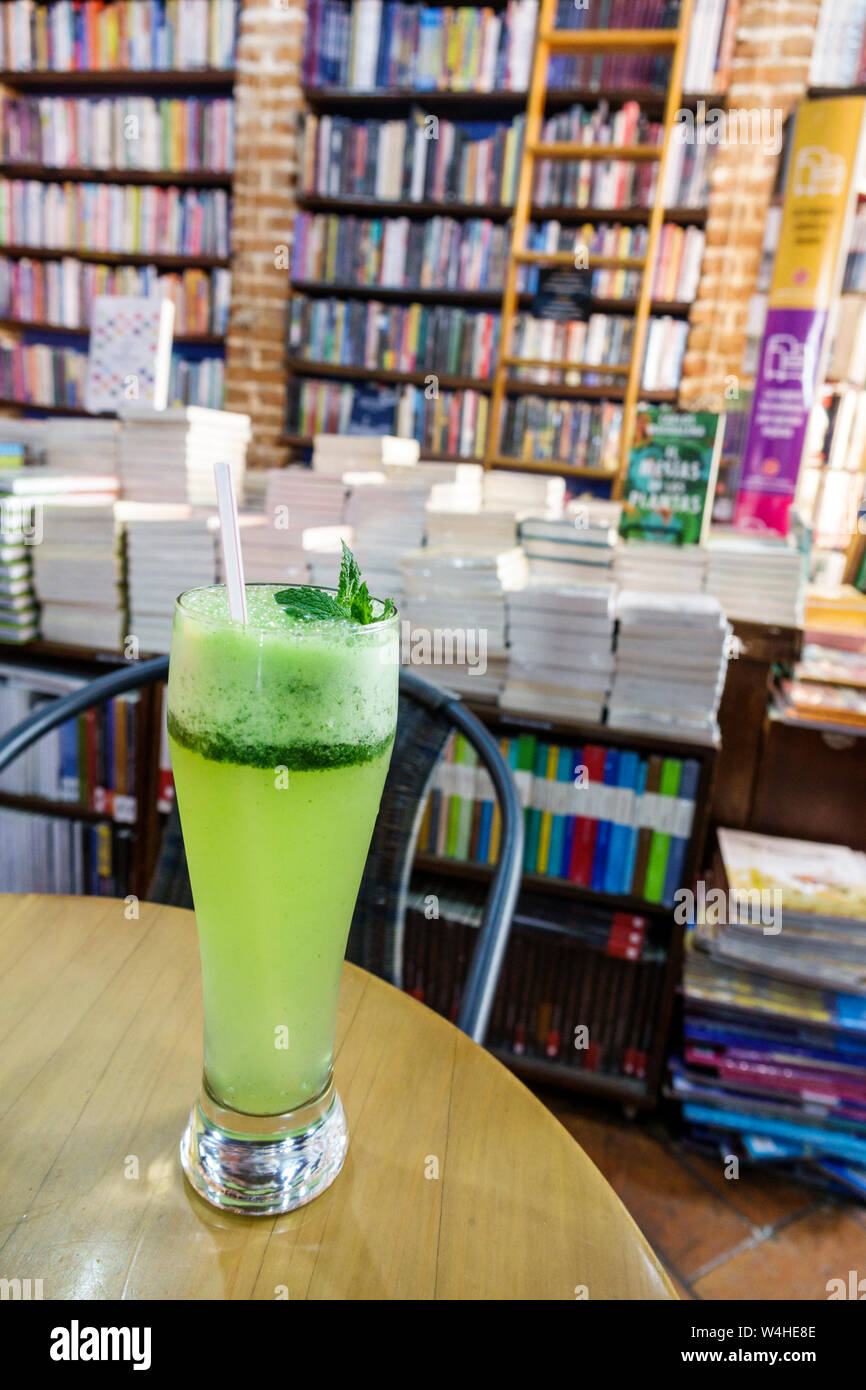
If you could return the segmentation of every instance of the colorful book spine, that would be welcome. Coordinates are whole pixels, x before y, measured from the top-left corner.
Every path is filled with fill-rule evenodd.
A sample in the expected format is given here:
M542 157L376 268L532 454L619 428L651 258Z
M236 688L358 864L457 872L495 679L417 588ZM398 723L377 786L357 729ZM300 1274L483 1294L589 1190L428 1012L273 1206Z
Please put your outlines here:
M662 903L664 899L665 878L670 850L672 821L670 813L674 810L673 799L678 796L682 765L681 760L674 758L664 758L662 766L658 799L659 819L653 831L649 849L643 895L649 902ZM666 806L665 799L671 799Z
M593 891L605 892L605 875L613 828L612 814L614 809L614 798L610 789L617 787L620 756L618 749L612 748L606 751L603 779L602 798L602 811L598 818L598 824L590 884Z

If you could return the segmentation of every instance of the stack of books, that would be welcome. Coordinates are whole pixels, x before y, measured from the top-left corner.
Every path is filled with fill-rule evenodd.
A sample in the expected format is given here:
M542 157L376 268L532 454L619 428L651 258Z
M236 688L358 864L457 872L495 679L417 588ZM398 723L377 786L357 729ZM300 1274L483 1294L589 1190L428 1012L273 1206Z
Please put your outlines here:
M284 575L298 583L309 582L309 555L304 543L304 534L312 528L344 526L348 490L341 475L292 466L284 469L268 469L264 505L265 529L251 532L250 539L254 564L257 547L263 547L262 566L277 560ZM247 534L243 533L244 553L247 554Z
M695 594L703 591L705 582L706 558L705 552L700 546L681 546L650 542L620 540L614 554L614 574L620 588L658 593L680 593Z
M718 736L717 714L726 676L728 641L731 631L718 600L710 596L686 591L675 594L622 590L617 599L618 633L613 683L608 706L608 722L611 726L689 737L698 741L714 741Z
M553 519L561 518L565 502L565 480L559 477L547 477L533 473L510 470L484 472L483 478L483 504L485 509L496 510L512 510L519 518L528 515Z
M866 729L866 597L851 586L841 586L834 589L809 589L806 601L806 637L800 661L795 665L791 679L780 678L773 693L775 708L786 722L850 729Z
M503 708L547 717L600 722L612 681L615 592L613 585L552 584L535 580L524 588L509 591L506 598L509 653L507 679L499 701Z
M683 983L685 1006L683 1052L672 1060L671 1094L681 1102L692 1141L709 1152L730 1154L831 1189L866 1194L866 855L841 847L721 829L712 878L684 908L691 922Z
M386 465L384 480L365 486L362 480L375 474L357 475L348 495L346 518L353 530L352 548L372 594L382 598L391 597L399 610L403 607L402 573L400 557L404 551L417 549L423 545L428 532L428 504L432 487L439 486L457 486L461 465L419 463L411 468Z
M527 517L520 522L519 530L520 542L528 558L532 579L545 580L553 584L569 583L609 585L613 580L613 560L617 539L617 529L621 507L618 503L589 500L568 502L565 517L556 521L537 516Z
M729 532L714 531L708 540L706 555L706 591L718 598L729 619L798 627L803 622L804 556L787 541L760 538Z
M119 470L119 444L120 428L116 420L106 419L50 418L44 421L44 446L46 462L49 466L77 472L118 476Z
M313 437L312 468L315 473L338 477L347 472L376 471L382 472L385 467L411 467L417 464L420 454L420 448L416 440L390 435L362 433L352 434L318 433Z
M38 636L38 606L33 585L32 564L33 543L37 534L33 509L27 500L14 501L4 493L2 472L0 472L0 642L21 644Z
M42 532L41 542L34 547L35 587L41 608L40 627L43 640L65 644L118 650L126 633L126 606L121 543L114 515L118 479L109 474L77 475L55 474L56 492L44 496L46 504L39 509ZM35 471L47 476L52 470L45 469Z
M487 507L478 510L460 511L449 508L442 510L432 504L427 507L427 541L431 547L450 550L458 554L475 549L493 551L512 549L518 544L518 529L516 513L511 510L497 510Z
M506 622L506 592L527 582L527 562L519 546L497 551L466 547L463 551L428 546L424 549L406 552L402 558L405 619L409 621L408 661L425 679L471 696L499 697L507 669Z
M169 652L175 600L186 589L218 583L217 535L210 523L213 513L184 504L161 504L123 501L117 504L117 515L125 531L130 635L137 640L139 654Z
M119 444L119 468L123 498L128 501L162 503L188 503L194 506L213 506L216 502L213 466L216 460L229 462L237 496L243 495L247 445L251 436L251 421L248 415L190 406L159 411L127 406L122 411Z

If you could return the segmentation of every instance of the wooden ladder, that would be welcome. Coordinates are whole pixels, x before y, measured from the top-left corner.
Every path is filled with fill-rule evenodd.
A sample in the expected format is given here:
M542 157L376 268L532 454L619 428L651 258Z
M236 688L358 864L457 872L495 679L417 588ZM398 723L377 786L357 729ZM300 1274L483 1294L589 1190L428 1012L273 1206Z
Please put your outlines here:
M682 86L693 0L681 0L678 26L674 29L632 30L563 30L555 28L557 0L542 0L527 106L523 156L519 175L502 306L498 355L491 399L485 467L511 467L565 475L613 480L613 496L621 495L636 418L648 324L652 305L652 284L664 219L663 191L674 122L682 100ZM631 364L616 366L522 358L512 354L510 340L519 301L517 282L521 265L574 266L574 252L534 252L526 250L526 236L531 215L535 165L539 159L656 161L658 165L655 199L649 214L646 254L641 257L589 256L589 270L610 268L640 271L643 279L635 308ZM672 55L663 121L664 135L661 145L611 146L539 141L546 107L548 62L551 55L581 55L634 52ZM509 369L543 367L561 371L585 371L624 378L623 388L610 387L607 399L623 401L619 464L616 473L594 467L577 466L566 460L536 460L502 455L500 448L503 408L507 394L533 393L534 383L509 379ZM580 398L581 388L562 387L562 398ZM616 222L616 208L603 220Z

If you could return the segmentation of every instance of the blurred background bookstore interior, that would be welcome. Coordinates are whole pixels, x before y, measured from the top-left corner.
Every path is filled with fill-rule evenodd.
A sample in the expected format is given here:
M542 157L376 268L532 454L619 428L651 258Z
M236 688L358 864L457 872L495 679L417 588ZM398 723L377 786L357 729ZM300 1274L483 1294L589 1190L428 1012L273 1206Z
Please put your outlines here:
M403 658L429 680L461 693L501 744L523 796L526 836L523 884L486 1043L572 1131L622 1197L687 1298L823 1298L830 1273L864 1267L866 1219L866 0L497 0L452 8L406 0L4 0L0 15L0 731L95 675L167 649L176 594L221 579L212 462L227 458L235 475L247 579L334 584L342 539L351 544L373 593L394 596L403 620ZM0 775L0 890L146 897L172 793L161 686L118 698L58 730ZM500 833L491 784L459 736L438 764L414 854L401 987L453 1020Z

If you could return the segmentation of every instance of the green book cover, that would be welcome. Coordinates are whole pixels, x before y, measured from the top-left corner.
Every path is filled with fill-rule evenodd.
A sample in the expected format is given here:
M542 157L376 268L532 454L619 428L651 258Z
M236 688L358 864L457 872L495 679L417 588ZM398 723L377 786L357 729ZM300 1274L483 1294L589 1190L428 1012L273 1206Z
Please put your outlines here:
M461 806L461 799L457 790L457 778L459 774L452 768L451 773L453 790L449 800L446 846L446 857L451 858L456 858ZM453 763L457 765L463 762L465 742L464 736L458 733L455 737Z
M537 869L542 811L531 804L526 819L526 833L524 867L527 872L535 873ZM537 743L535 751L533 770L533 792L537 781L546 780L549 752L549 744Z
M642 408L638 413L624 489L620 533L624 539L656 542L674 545L697 545L703 542L709 528L724 430L724 416L708 412L683 412L656 406Z
M649 849L644 890L644 897L651 902L662 902L671 837L669 832L662 830L653 830ZM682 761L676 758L664 758L659 785L659 796L677 797L679 789Z
M517 759L515 777L524 808L524 815L525 835L528 835L529 803L531 796L532 778L535 762L535 755L536 739L535 735L527 733L521 733L518 738L517 745Z
M458 774L459 798L459 809L456 836L455 858L464 861L468 860L475 803L475 773L478 763L478 756L476 750L467 740L463 739L462 757Z

